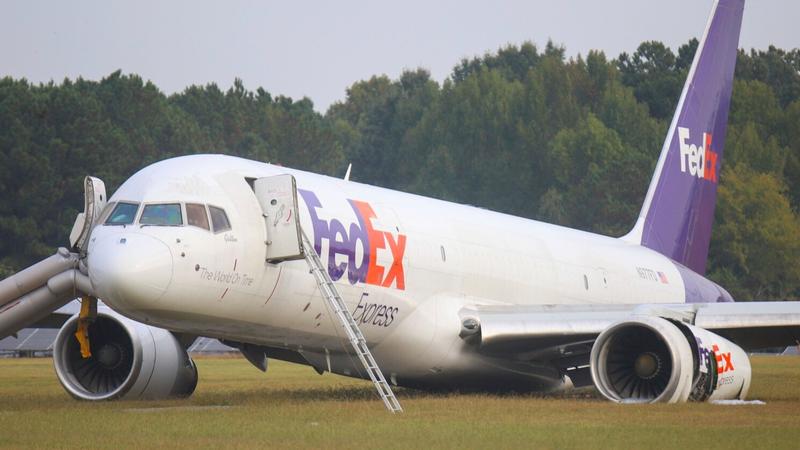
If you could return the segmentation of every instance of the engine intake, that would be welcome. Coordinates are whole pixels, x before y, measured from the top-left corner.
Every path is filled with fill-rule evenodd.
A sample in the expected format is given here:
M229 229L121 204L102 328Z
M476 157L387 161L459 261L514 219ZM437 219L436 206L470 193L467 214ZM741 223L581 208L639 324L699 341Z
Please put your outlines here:
M92 356L85 359L81 356L80 345L74 336L78 322L77 315L68 320L61 329L54 344L53 360L58 379L69 394L76 398L86 400L108 400L122 398L134 399L139 398L155 399L173 397L186 397L192 394L197 384L198 374L194 363L178 340L169 331L149 326L133 321L108 310L101 310L89 328L90 345Z
M742 349L729 341L704 329L656 317L644 316L614 324L599 335L593 346L590 358L591 374L595 385L602 395L613 401L644 403L665 402L669 403L722 399L745 398L749 387L751 371L748 357Z

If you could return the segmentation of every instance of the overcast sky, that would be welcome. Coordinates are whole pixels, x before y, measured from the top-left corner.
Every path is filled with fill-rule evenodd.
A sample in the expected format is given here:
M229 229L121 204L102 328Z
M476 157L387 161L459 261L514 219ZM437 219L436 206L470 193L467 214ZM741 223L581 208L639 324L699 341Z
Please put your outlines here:
M41 82L79 76L96 81L116 70L139 74L168 94L181 91L189 85L215 82L226 90L238 76L251 91L261 86L273 94L312 98L317 110L324 112L331 103L345 98L346 88L354 82L380 73L395 78L405 69L426 68L441 82L461 58L479 55L510 43L519 44L529 39L543 49L548 39L566 46L568 55L585 54L591 49L603 49L610 58L623 51L632 52L643 40L660 40L674 49L693 37L701 37L712 0L569 0L419 1L340 0L327 2L278 1L55 1L4 1L0 19L0 75ZM800 47L800 0L752 0L746 5L740 47L765 49L771 44L787 49Z

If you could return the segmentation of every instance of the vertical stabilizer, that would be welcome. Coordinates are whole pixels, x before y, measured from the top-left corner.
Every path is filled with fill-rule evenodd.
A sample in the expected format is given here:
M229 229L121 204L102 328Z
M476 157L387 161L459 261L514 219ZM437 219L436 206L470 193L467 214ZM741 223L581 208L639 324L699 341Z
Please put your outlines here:
M740 30L745 0L718 0L714 4L703 38L700 42L672 121L639 217L632 231L622 239L642 244L667 256L700 274L705 272L716 199L717 185L720 173Z

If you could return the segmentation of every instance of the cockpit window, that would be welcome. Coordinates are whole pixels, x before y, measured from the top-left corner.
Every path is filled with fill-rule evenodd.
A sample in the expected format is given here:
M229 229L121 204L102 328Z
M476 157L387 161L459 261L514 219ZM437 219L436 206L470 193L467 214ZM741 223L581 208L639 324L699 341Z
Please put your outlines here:
M139 207L139 203L131 203L121 202L116 205L105 223L107 225L128 225L133 223L135 219Z
M98 218L98 223L105 223L108 219L111 213L114 209L116 205L116 202L108 202L103 208Z
M230 230L231 227L226 214L224 210L220 208L212 206L209 206L209 210L213 227L214 233L218 233L224 231Z
M188 225L197 227L202 228L206 230L210 230L208 217L206 211L205 206L201 204L196 204L186 203L186 209L187 221Z
M183 224L181 211L181 207L179 203L175 203L171 204L154 204L146 205L139 220L140 225L178 226Z

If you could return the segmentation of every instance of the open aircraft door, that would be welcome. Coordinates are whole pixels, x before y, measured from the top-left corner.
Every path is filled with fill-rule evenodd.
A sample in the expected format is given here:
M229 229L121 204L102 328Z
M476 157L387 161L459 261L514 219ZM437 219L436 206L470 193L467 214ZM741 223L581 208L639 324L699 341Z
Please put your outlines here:
M70 246L73 250L85 253L92 230L99 222L101 213L107 202L105 186L103 181L95 177L87 176L84 180L84 190L85 201L84 212L78 214L69 237Z
M259 178L254 181L253 186L256 196L261 207L265 222L267 242L266 260L270 262L304 259L305 255L303 249L295 178L288 174Z

